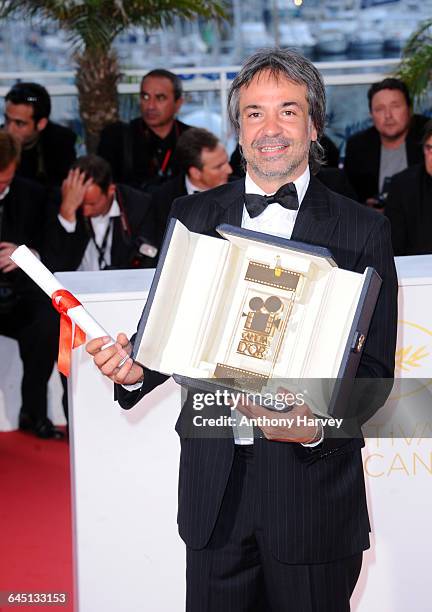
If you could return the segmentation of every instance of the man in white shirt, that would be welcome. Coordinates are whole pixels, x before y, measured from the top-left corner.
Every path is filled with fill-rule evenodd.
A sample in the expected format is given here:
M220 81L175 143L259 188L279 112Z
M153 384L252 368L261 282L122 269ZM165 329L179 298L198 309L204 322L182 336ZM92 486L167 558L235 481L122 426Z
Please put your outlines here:
M332 438L316 426L261 425L262 436L242 442L235 434L202 439L191 434L190 419L193 408L189 397L182 409L176 428L181 440L178 523L180 534L187 546L187 612L265 612L272 610L295 612L347 612L352 591L360 574L362 551L369 547L369 528L361 456L362 438ZM393 377L397 314L397 282L391 248L389 225L381 215L327 189L311 175L318 169L322 152L317 140L323 132L325 116L325 92L322 78L310 61L295 52L275 49L258 52L248 59L229 89L229 112L247 164L247 177L206 192L177 199L170 213L192 231L216 236L215 227L226 223L329 248L340 267L362 273L366 266L374 266L384 280L358 370L358 377ZM117 345L104 349L107 338L92 340L87 347L97 366L115 382L118 401L125 409L130 408L167 377L142 367L129 358L131 346L125 334L118 334ZM274 417L276 413L254 405L242 405L241 409L246 415ZM295 406L290 415L311 415L308 406Z
M157 252L154 233L154 217L149 196L130 187L113 183L110 166L104 159L94 155L88 155L77 159L62 186L61 202L58 210L51 220L47 248L47 259L50 269L57 271L93 271L111 268L155 267Z
M172 204L176 198L208 190L227 183L232 171L225 148L216 136L204 128L190 128L181 135L178 141L176 151L180 174L166 182L152 194L152 200L155 213L159 245L162 241Z
M96 271L116 268L125 269L136 267L155 267L158 251L155 245L154 218L150 197L142 192L128 186L116 184L112 181L111 169L108 162L94 154L77 158L62 185L60 206L52 208L47 226L47 238L45 248L45 261L50 271ZM63 402L64 413L68 416L66 377L61 376L64 389Z

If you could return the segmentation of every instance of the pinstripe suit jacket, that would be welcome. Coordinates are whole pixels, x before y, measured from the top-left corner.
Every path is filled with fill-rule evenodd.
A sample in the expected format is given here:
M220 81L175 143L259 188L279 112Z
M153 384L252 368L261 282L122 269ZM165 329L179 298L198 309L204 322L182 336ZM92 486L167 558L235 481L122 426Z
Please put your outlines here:
M369 526L360 449L364 441L357 439L327 439L316 449L308 449L298 444L257 439L254 443L258 482L262 496L265 529L271 550L279 560L290 563L316 563L330 561L360 552L369 546ZM383 216L327 189L312 176L308 189L299 211L292 236L296 240L328 247L340 267L362 273L366 266L373 266L383 278L383 285L374 314L358 373L361 378L393 378L397 315L397 282L391 246L389 224ZM178 522L180 534L188 546L198 549L204 547L210 538L219 510L233 461L234 444L232 439L195 439L181 437ZM244 179L207 192L177 199L174 203L171 214L193 231L216 236L215 227L222 223L241 225L244 197ZM142 389L131 393L119 388L117 395L122 407L129 408L145 394L166 378L159 373L147 371ZM185 411L183 407L176 429L181 433Z

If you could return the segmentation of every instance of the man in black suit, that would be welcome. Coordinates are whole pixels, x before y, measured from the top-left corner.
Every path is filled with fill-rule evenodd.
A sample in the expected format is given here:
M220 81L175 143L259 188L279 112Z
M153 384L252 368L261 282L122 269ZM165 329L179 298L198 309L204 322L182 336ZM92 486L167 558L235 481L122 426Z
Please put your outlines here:
M128 186L115 184L112 179L110 166L105 160L95 155L89 155L77 158L62 186L62 195L59 207L51 207L46 233L47 237L44 252L45 263L51 271L95 271L107 269L150 268L155 267L157 253L154 216L150 196ZM63 398L64 413L68 416L67 387L67 378L61 376L64 391Z
M392 179L386 203L385 212L391 223L392 239L394 253L398 256L432 254L432 120L426 124L423 139L424 162L411 167L396 175Z
M181 135L178 141L176 152L181 174L166 182L153 193L152 202L156 218L158 246L162 241L172 204L176 198L214 188L227 182L232 171L225 148L215 135L203 128L190 128Z
M47 193L44 187L15 175L20 151L19 143L9 134L0 129L0 335L11 337L18 341L24 372L21 386L22 402L19 420L20 429L27 430L42 438L63 438L63 432L54 427L47 415L47 384L52 372L57 355L58 344L57 339L59 323L58 316L47 297L9 258L19 244L25 244L35 252L38 256L42 255ZM37 346L44 348L41 352Z
M361 455L362 439L329 438L318 426L262 426L262 439L181 437L178 519L180 534L187 544L187 611L245 611L283 610L299 612L346 612L360 571L363 550L369 547L369 527ZM366 266L374 266L384 280L359 367L358 377L382 378L393 377L396 334L397 283L391 247L389 225L384 217L328 190L310 174L318 168L322 150L317 141L323 129L325 114L325 89L320 74L310 62L293 51L267 50L252 55L234 80L229 93L230 118L237 131L247 165L247 178L204 193L176 200L171 213L191 230L215 236L216 225L226 223L328 247L340 267L362 273ZM167 377L139 366L128 357L131 347L125 334L119 334L116 345L102 350L106 338L92 340L87 348L99 368L116 383L117 396L123 408L129 408ZM254 406L241 406L248 415L276 413ZM187 417L187 402L180 416L177 429L181 433ZM291 414L312 414L307 406L296 406Z
M5 129L21 143L22 149L18 175L38 182L49 187L59 186L66 176L70 167L76 156L75 151L76 134L71 130L49 120L51 109L51 101L47 90L39 84L21 82L14 85L5 97Z
M109 164L103 159L94 155L88 155L77 159L62 186L62 198L59 208L52 214L47 232L48 236L45 252L45 257L49 268L54 271L89 271L110 268L154 267L157 253L153 214L150 200L150 196L127 186L115 184L112 179Z
M374 208L383 209L390 179L393 175L422 160L421 137L427 118L420 115L412 115L410 96L406 85L397 78L388 78L371 86L368 92L368 100L373 126L350 137L347 142L344 166L349 180L359 197L360 201Z
M171 72L163 69L149 71L142 79L140 89L140 106L141 116L134 119L127 124L119 122L109 125L102 131L98 150L98 154L109 162L112 169L114 181L132 185L133 187L150 189L178 174L176 144L181 134L190 127L175 118L183 103L183 95L181 79Z

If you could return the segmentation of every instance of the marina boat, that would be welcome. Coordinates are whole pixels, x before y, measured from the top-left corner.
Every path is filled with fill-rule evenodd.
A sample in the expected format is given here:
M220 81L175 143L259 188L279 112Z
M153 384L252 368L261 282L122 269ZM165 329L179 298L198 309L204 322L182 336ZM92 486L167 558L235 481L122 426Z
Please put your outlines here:
M351 54L356 54L359 56L371 55L378 56L383 52L384 44L384 38L382 33L376 29L362 29L355 34L351 39L349 45L349 50Z
M281 23L279 27L279 35L281 47L295 47L306 55L311 56L317 43L316 39L312 34L310 28L310 24L306 22L298 20L293 20L292 22L286 23Z

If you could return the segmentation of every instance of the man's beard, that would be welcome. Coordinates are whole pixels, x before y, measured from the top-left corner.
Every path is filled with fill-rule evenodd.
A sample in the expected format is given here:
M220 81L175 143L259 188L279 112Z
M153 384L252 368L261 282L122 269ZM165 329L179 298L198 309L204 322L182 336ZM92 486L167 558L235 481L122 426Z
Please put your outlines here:
M288 178L293 175L302 164L308 160L310 144L310 141L295 145L294 141L280 137L276 139L266 138L265 137L251 143L251 150L267 146L281 145L291 147L291 151L286 157L282 156L274 165L270 156L267 160L263 159L257 160L252 154L248 157L243 153L248 166L253 170L254 174L264 179L281 178Z

